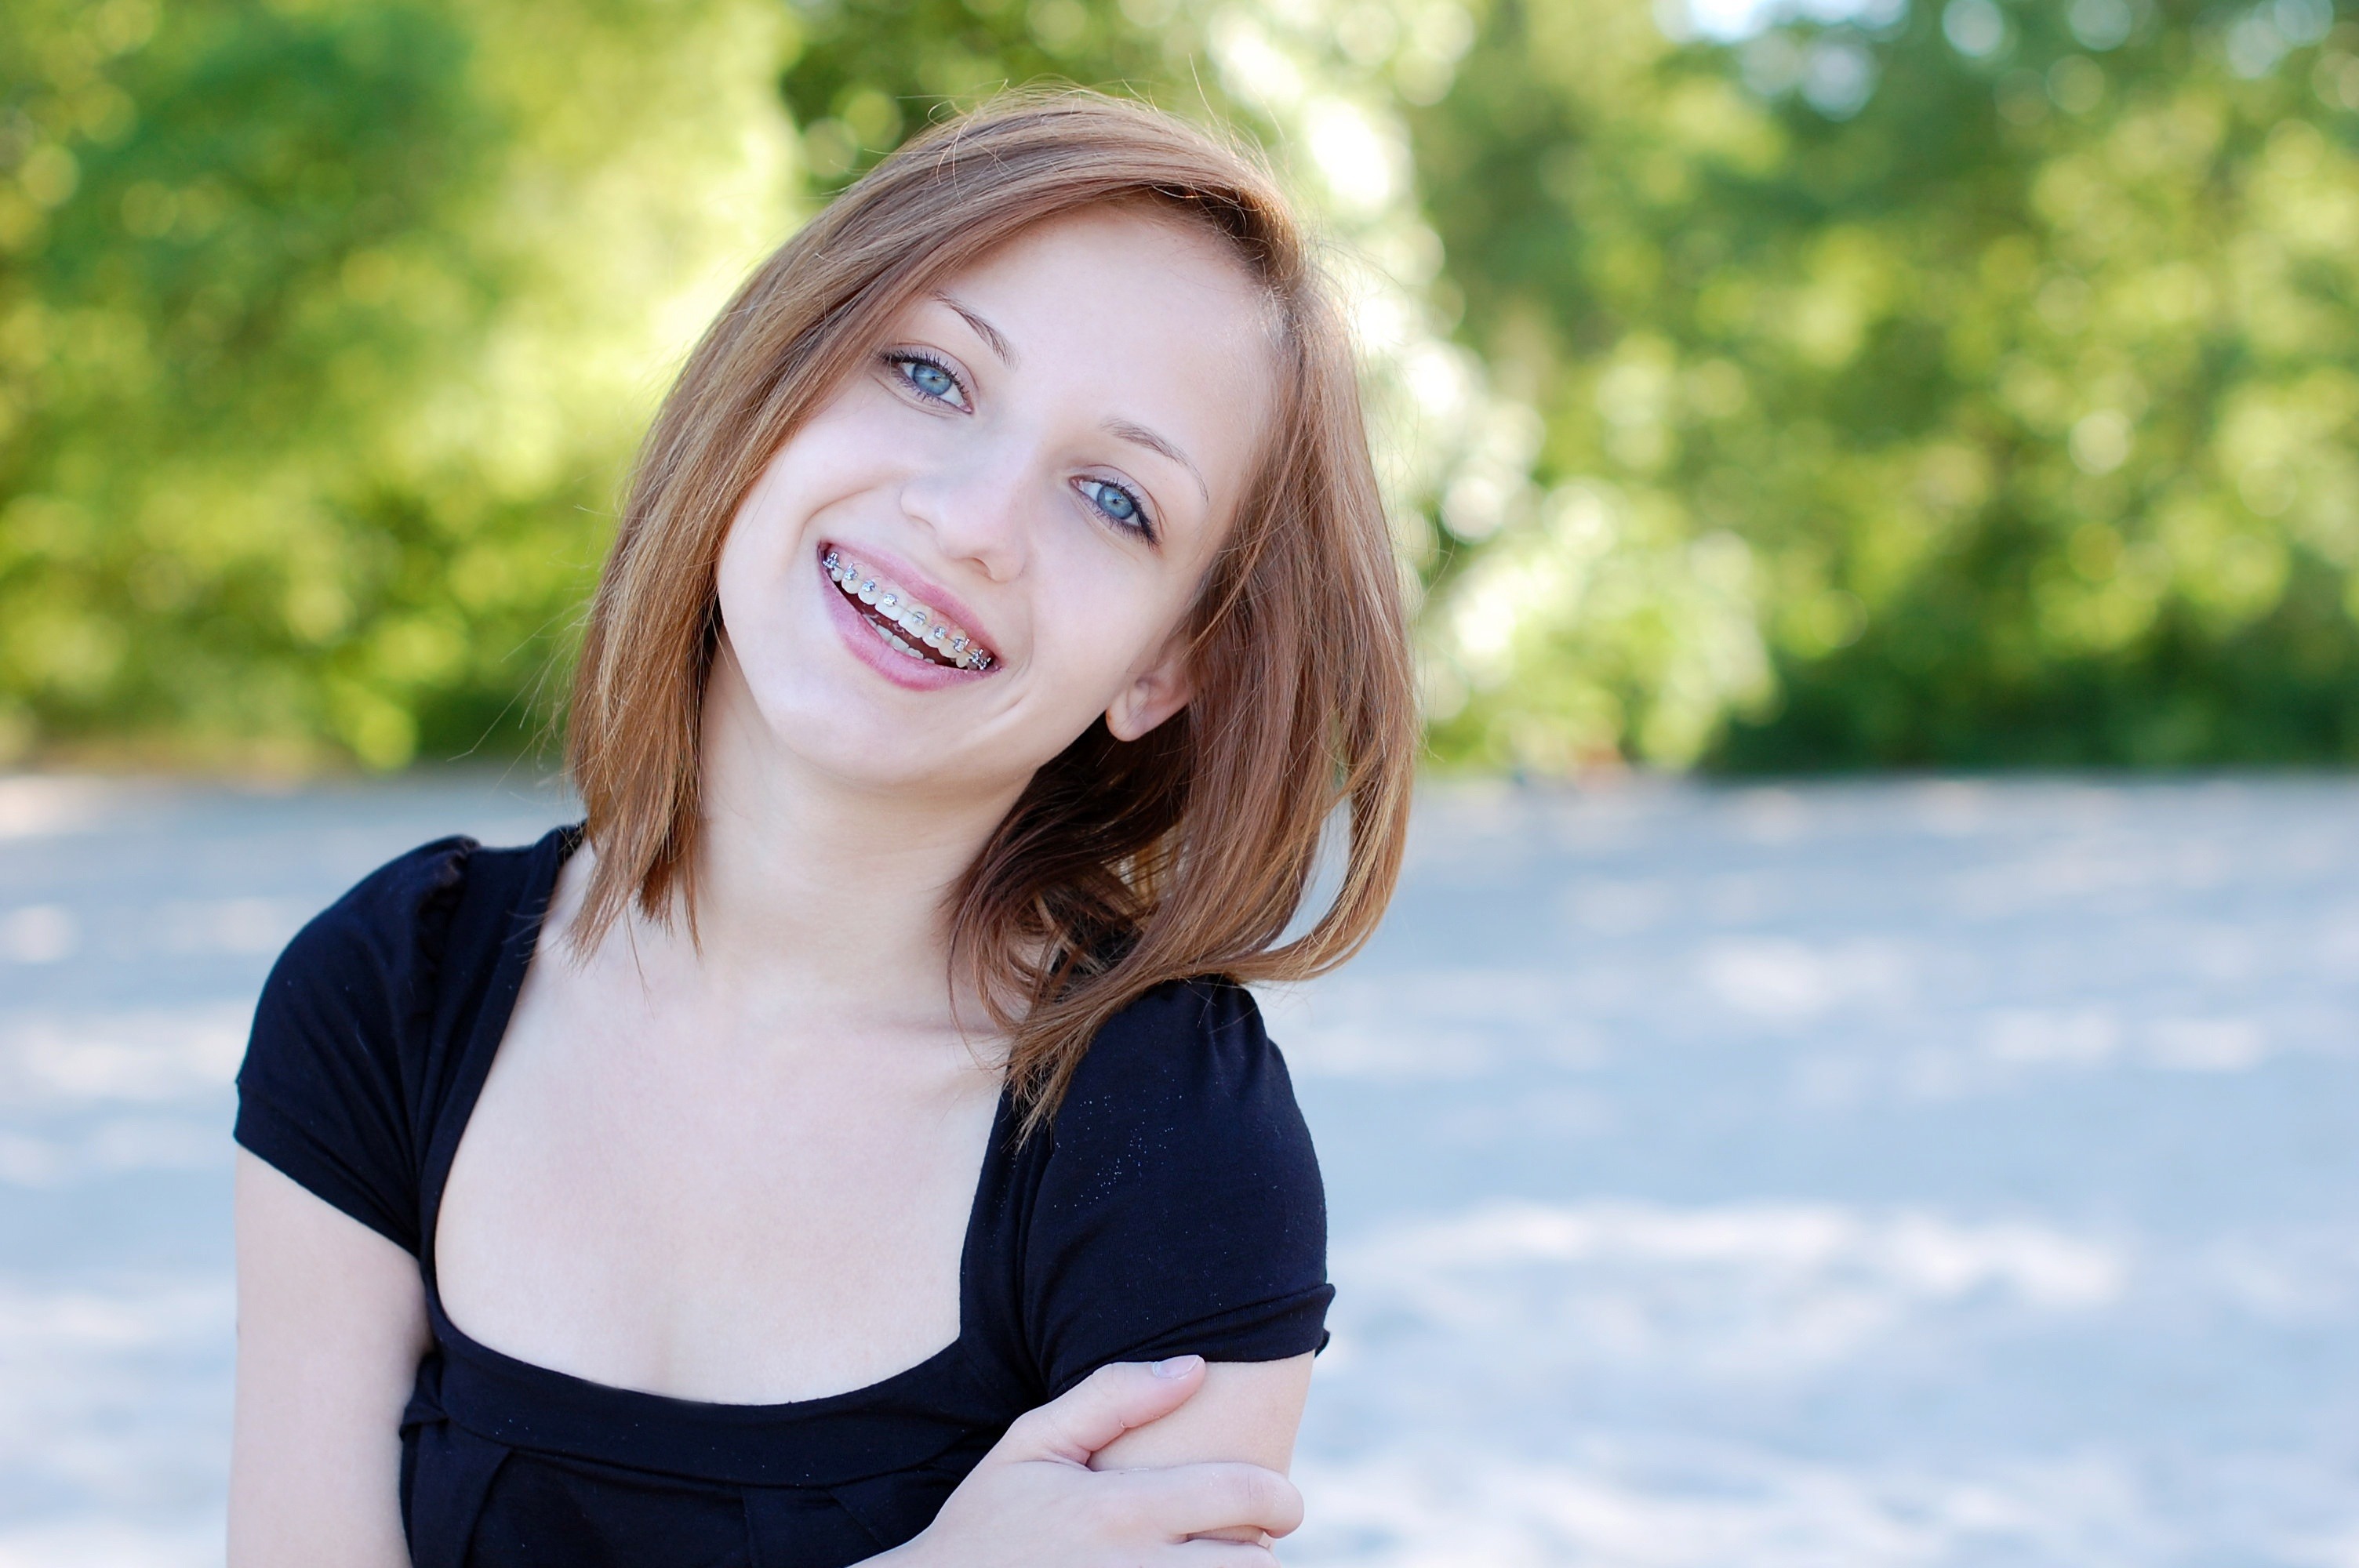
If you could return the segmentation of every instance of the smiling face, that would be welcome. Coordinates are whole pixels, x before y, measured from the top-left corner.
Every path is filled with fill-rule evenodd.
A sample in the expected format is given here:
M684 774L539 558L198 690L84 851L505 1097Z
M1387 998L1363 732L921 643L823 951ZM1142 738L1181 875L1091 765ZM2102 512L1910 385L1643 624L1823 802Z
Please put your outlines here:
M1045 223L916 299L771 461L734 516L718 566L718 595L729 654L715 672L707 723L756 722L768 741L850 783L1013 790L1103 715L1117 738L1143 735L1188 701L1181 625L1247 484L1271 399L1271 328L1259 287L1221 239L1176 219L1117 208Z

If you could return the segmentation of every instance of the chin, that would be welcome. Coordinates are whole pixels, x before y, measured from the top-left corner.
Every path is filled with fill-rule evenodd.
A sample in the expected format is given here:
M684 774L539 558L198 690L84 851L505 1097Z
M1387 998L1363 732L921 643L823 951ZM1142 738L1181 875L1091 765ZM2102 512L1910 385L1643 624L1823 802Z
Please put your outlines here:
M960 745L951 724L883 702L859 688L875 681L864 672L853 672L856 678L823 677L806 668L796 678L740 684L753 751L863 792L906 794L913 798L990 789L989 777L1003 772ZM731 724L725 708L712 717Z

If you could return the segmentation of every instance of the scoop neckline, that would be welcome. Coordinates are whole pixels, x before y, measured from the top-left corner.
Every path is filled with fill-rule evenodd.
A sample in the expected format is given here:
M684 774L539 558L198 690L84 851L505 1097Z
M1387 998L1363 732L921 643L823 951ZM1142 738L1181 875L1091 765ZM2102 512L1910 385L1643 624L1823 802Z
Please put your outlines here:
M454 1322L441 1302L436 1249L440 1209L450 1171L509 1022L538 945L557 877L585 837L586 822L554 827L530 849L531 869L482 1007L467 1034L462 1060L422 1173L419 1261L429 1320L438 1349L458 1353L514 1380L586 1399L737 1424L817 1414L877 1401L962 1361L977 1329L973 1296L977 1241L995 1163L1001 1159L1011 1111L1009 1089L1003 1084L964 1227L958 1270L959 1321L956 1336L922 1359L859 1388L793 1400L756 1402L703 1400L593 1379L520 1358L475 1339ZM484 852L478 843L468 855Z

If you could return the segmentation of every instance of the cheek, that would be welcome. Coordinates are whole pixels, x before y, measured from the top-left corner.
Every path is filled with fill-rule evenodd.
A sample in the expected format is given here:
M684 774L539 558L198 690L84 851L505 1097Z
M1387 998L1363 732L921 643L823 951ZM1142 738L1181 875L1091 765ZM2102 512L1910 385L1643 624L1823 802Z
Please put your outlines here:
M724 623L734 643L759 638L767 617L762 612L780 596L784 587L782 559L793 531L781 514L767 474L732 522L715 567L715 588Z
M895 444L857 393L842 395L818 410L772 458L739 508L724 553L744 535L750 548L782 548L792 543L810 518L835 499L889 481Z
M1129 574L1112 573L1060 585L1044 596L1038 644L1041 675L1076 705L1094 714L1158 662L1188 603L1186 595L1167 590L1164 585Z
M741 508L723 540L715 566L714 587L723 630L750 679L765 690L810 663L810 650L798 645L799 640L828 631L816 613L818 574L804 545L813 514L806 492L792 473L774 467Z
M716 564L717 588L725 615L733 607L754 611L790 588L792 573L812 519L832 500L857 490L867 469L853 436L858 425L823 413L801 428L764 470L732 521Z
M725 540L715 571L715 593L723 633L742 658L751 655L762 640L766 618L761 612L762 602L770 596L765 585L776 576L764 568L754 530L745 525L748 520L741 515Z

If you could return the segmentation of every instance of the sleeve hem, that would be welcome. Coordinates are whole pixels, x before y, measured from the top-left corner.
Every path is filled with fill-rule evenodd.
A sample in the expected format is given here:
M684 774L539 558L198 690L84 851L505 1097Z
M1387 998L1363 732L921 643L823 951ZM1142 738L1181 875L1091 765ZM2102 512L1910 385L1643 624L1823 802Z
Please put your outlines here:
M1330 1337L1324 1327L1325 1314L1334 1294L1332 1284L1323 1282L1309 1290L1242 1307L1161 1331L1149 1337L1091 1358L1066 1373L1049 1390L1049 1398L1059 1397L1104 1364L1156 1360L1175 1355L1196 1354L1213 1363L1258 1363L1283 1360L1323 1350Z
M350 1178L298 1119L245 1089L242 1091L234 1130L234 1141L317 1197L416 1257L420 1244L415 1234L406 1234L397 1219L385 1214L363 1187Z

